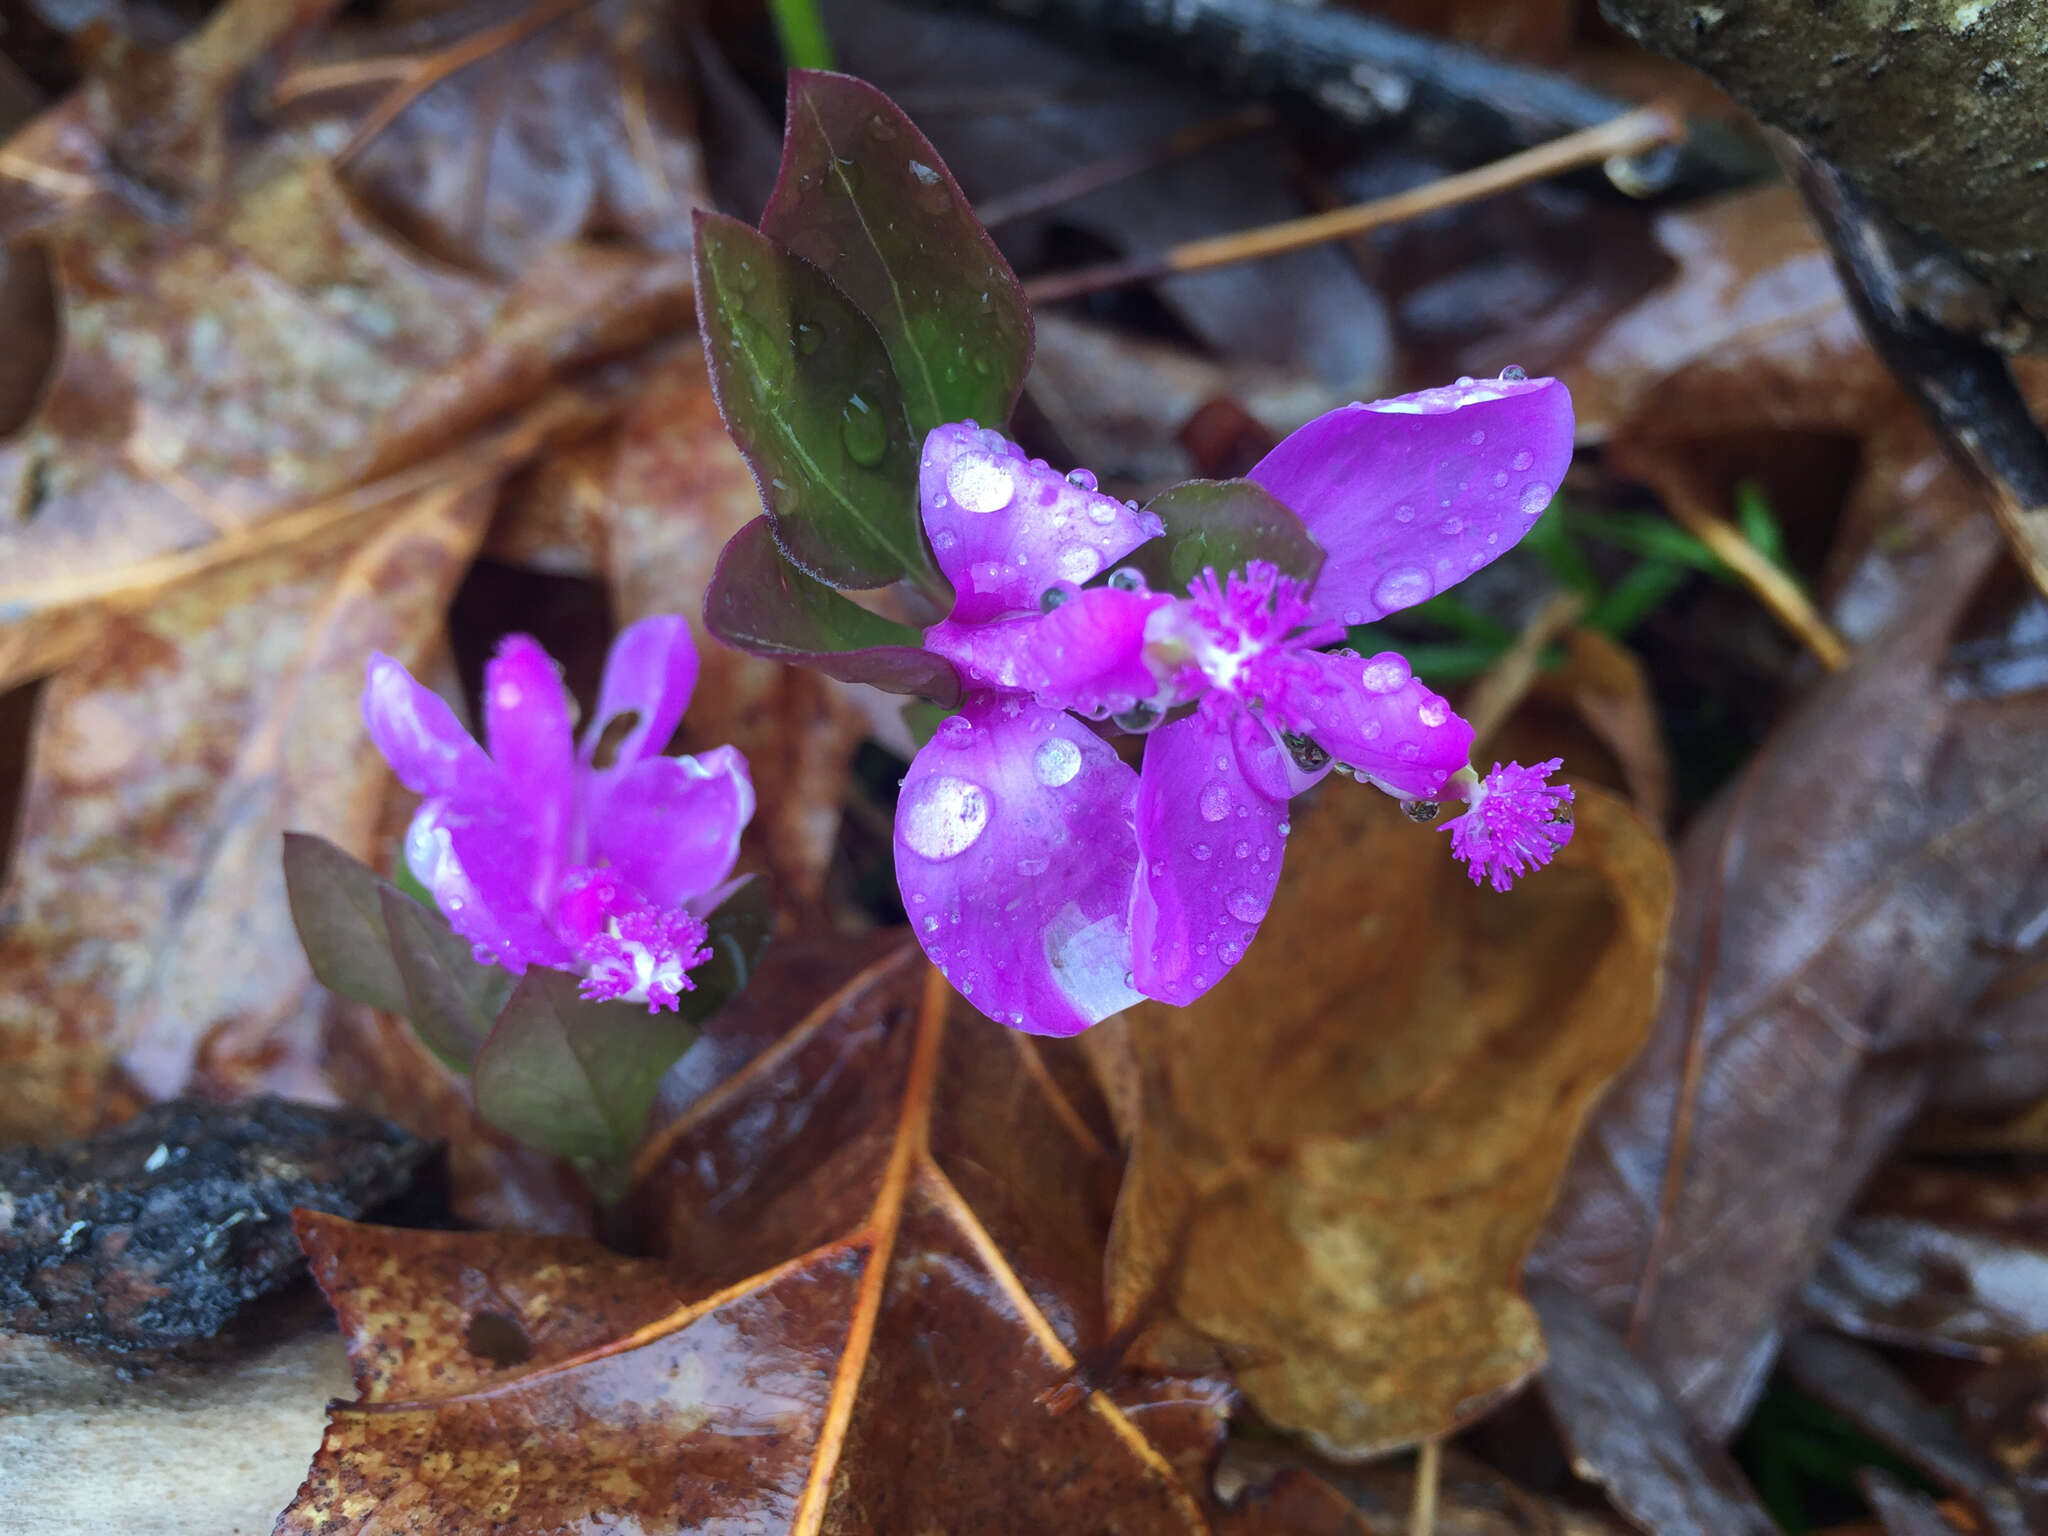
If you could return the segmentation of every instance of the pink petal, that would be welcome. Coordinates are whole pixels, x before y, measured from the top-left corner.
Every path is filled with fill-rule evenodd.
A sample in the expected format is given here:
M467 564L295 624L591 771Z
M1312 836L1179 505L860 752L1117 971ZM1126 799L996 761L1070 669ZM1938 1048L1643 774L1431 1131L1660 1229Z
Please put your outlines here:
M1369 404L1349 404L1307 423L1276 446L1248 475L1296 512L1328 554L1313 596L1319 613L1349 625L1373 621L1445 590L1515 546L1548 504L1570 461L1574 420L1568 390L1556 379L1501 379L1478 380Z
M1290 658L1286 693L1277 712L1288 728L1307 736L1336 762L1345 763L1389 792L1408 798L1429 799L1440 795L1451 775L1468 765L1473 728L1417 678L1399 653L1387 652L1363 660L1352 653L1304 652Z
M617 770L665 750L691 698L699 669L698 655L686 618L665 614L646 617L621 631L610 648L594 715L584 734L580 758L588 767L606 728L615 718L630 713L638 716L637 722L616 744L610 767Z
M962 624L984 623L1001 616L1038 610L1041 593L1058 582L1085 582L1163 530L1158 517L1093 491L1093 476L1071 480L1038 461L1025 461L1021 449L994 431L959 422L938 427L927 436L921 459L919 494L922 517L940 567L957 591L952 618Z
M1140 865L1131 905L1135 985L1148 996L1183 1006L1208 991L1243 955L1271 903L1282 865L1287 805L1264 794L1241 766L1232 730L1245 716L1239 707L1214 697L1193 714L1158 729L1147 741L1137 803L1137 828Z
M490 755L510 785L524 819L532 831L542 861L535 888L549 890L573 858L576 833L575 764L569 700L559 669L538 642L526 635L505 635L483 673L483 706L486 740Z
M540 852L531 828L508 807L454 809L448 802L428 801L408 828L405 847L407 864L455 930L506 969L518 975L533 964L560 968L571 961L570 951L550 929L535 899L542 879Z
M725 879L737 858L741 834L756 808L747 762L737 750L726 745L696 757L650 757L621 772L595 796L588 810L592 862L608 864L656 908L676 908Z
M1172 601L1166 595L1109 588L1078 589L1065 585L1066 600L1050 612L977 625L945 621L926 631L926 648L952 662L974 685L1031 692L1041 703L1097 715L1123 710L1158 693L1161 684L1144 660L1145 626L1152 612Z
M418 682L401 664L383 653L373 653L368 664L361 710L371 738L402 783L412 792L432 798L458 798L466 792L491 794L500 779L496 769L441 697Z
M1071 1035L1142 999L1130 988L1129 902L1137 855L1130 825L1138 776L1102 741L1069 715L1012 696L977 694L920 750L902 786L895 826L896 869L906 910L928 957L974 1005L993 1019L1036 1034Z

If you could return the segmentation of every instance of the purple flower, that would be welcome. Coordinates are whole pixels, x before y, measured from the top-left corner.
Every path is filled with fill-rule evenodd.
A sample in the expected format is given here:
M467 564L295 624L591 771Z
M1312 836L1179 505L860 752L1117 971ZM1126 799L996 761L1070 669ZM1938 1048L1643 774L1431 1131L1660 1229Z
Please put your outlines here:
M388 656L370 659L362 710L372 738L405 786L425 797L405 837L406 862L455 930L473 943L478 959L520 974L534 964L580 974L585 998L645 1002L651 1011L676 1008L680 993L695 988L688 971L709 957L704 920L730 870L755 802L745 758L728 746L694 758L660 756L684 713L698 673L697 654L685 619L664 615L642 620L618 635L608 658L595 714L579 745L572 734L569 699L555 664L528 635L507 635L485 669L485 753L444 702Z
M1278 886L1290 798L1338 768L1417 807L1462 797L1471 808L1450 825L1453 853L1502 891L1569 841L1568 789L1543 782L1559 765L1497 767L1483 781L1468 764L1473 731L1395 655L1328 651L1346 629L1428 599L1512 548L1548 504L1570 456L1573 417L1563 385L1510 375L1329 412L1285 439L1249 476L1299 515L1328 557L1311 591L1265 563L1199 576L1185 596L1153 592L1119 561L1162 530L1155 516L1098 493L1086 470L1064 477L973 422L939 427L926 440L920 471L921 512L939 564L959 594L951 615L925 632L926 647L952 661L970 690L962 708L918 754L902 787L895 832L899 886L925 952L987 1014L1030 1032L1069 1035L1145 997L1186 1004L1213 986L1250 944ZM1148 734L1140 773L1074 714Z

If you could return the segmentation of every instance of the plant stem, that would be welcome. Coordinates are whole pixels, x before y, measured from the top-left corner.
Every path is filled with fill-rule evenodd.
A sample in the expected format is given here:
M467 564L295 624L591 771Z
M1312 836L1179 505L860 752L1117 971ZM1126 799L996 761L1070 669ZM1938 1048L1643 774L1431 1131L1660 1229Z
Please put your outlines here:
M836 67L833 49L815 0L768 0L784 62L789 68L828 70Z

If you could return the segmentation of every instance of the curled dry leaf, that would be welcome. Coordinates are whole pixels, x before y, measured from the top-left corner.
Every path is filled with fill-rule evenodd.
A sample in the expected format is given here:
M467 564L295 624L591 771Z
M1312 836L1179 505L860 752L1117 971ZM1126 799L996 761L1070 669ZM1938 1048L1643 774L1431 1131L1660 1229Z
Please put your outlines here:
M1744 1418L1775 1353L1781 1310L1814 1266L1856 1191L1915 1113L1929 1072L1928 1055L1960 1027L1970 1000L1997 971L2015 930L2038 910L2026 880L2048 854L2048 698L1955 699L1937 684L1937 669L1956 619L1995 552L1995 535L1980 521L1953 535L1917 596L1921 604L1812 695L1690 832L1680 852L1680 899L1660 1012L1648 1046L1602 1103L1575 1158L1538 1261L1622 1328L1710 1433L1727 1434Z
M1672 899L1670 863L1657 837L1610 795L1581 788L1575 838L1553 867L1507 898L1471 886L1435 835L1412 826L1380 798L1329 787L1304 809L1293 835L1317 856L1290 860L1256 947L1215 991L1187 1009L1144 1007L1128 1015L1130 1063L1142 1087L1130 1172L1118 1204L1108 1281L1118 1324L1155 1324L1138 1356L1177 1360L1221 1357L1263 1416L1341 1458L1355 1458L1444 1434L1483 1411L1540 1365L1543 1347L1516 1280L1588 1104L1640 1044L1653 1010L1658 959Z
M594 1525L844 1532L934 1529L1204 1531L1203 1512L1173 1459L1212 1444L1216 1402L1172 1383L1124 1398L1063 1388L1078 1354L1101 1347L1100 1244L1114 1170L1078 1064L970 1015L908 945L894 946L699 1099L642 1151L640 1206L664 1251L661 1262L628 1260L584 1242L491 1234L424 1234L309 1219L304 1236L349 1341L361 1400L337 1407L304 1489L277 1526L281 1535L369 1531L442 1535Z

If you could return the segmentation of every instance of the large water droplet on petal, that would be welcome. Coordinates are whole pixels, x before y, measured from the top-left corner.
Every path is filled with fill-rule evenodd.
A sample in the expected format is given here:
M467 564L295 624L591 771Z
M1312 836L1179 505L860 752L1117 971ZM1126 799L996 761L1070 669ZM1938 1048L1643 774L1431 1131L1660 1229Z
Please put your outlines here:
M1533 464L1533 455L1527 448L1516 452L1511 461L1513 469L1517 471L1527 471Z
M1198 810L1203 819L1210 822L1222 821L1229 814L1231 800L1229 788L1220 781L1212 781L1203 788L1198 798Z
M1432 585L1426 572L1416 567L1400 567L1385 573L1374 587L1373 599L1385 613L1409 607L1421 602L1432 594Z
M982 787L957 777L941 774L930 777L918 786L910 803L899 810L898 822L904 842L916 853L935 862L954 858L973 846L987 826L990 813L988 798Z
M1078 467L1069 471L1065 478L1071 483L1087 491L1094 491L1097 487L1098 481L1093 472L1085 468Z
M1194 844L1191 850L1194 857L1199 861L1206 861L1212 857L1213 849L1210 844L1204 842Z
M1010 504L1014 494L1014 481L1010 468L1001 460L983 453L970 452L961 454L948 472L947 488L962 509L974 513L992 513Z
M1041 743L1034 754L1033 765L1034 774L1040 784L1053 788L1065 785L1076 777L1082 766L1081 750L1076 743L1064 737L1054 736Z
M1361 675L1361 683L1367 691L1377 694L1391 693L1403 687L1411 678L1411 669L1405 657L1395 652L1384 652L1376 655L1364 665Z
M1101 557L1098 551L1085 545L1077 545L1062 551L1057 560L1058 570L1064 579L1076 582L1086 581L1100 569Z
M1525 486L1520 493L1519 506L1525 516L1535 517L1543 512L1549 504L1554 493L1550 486L1540 481L1535 481Z
M1255 923L1260 921L1266 913L1267 903L1251 890L1240 890L1231 894L1227 901L1227 906L1232 916L1245 923Z
M1433 728L1443 725L1448 716L1448 705L1441 697L1432 696L1422 701L1418 708L1418 718L1424 726Z

